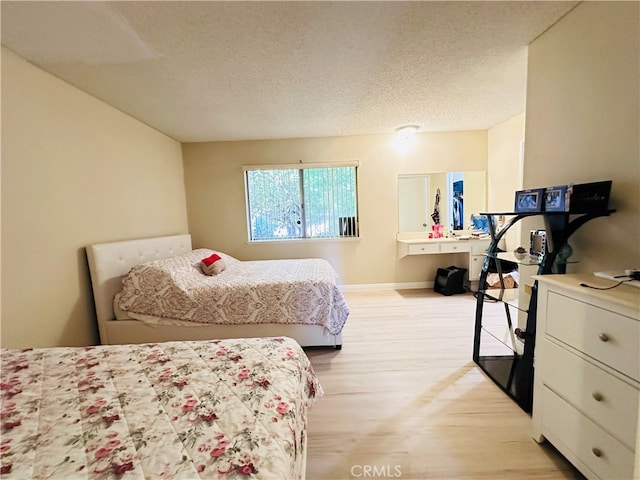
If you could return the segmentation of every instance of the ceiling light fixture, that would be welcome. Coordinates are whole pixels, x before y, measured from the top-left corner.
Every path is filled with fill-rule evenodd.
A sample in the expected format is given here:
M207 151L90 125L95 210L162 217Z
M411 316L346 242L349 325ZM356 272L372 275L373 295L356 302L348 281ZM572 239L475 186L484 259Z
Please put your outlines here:
M416 139L415 135L420 127L418 124L410 124L401 126L395 129L396 133L392 140L391 145L397 153L406 154L413 150L416 143Z
M415 135L420 127L420 126L415 124L411 124L409 125L404 125L397 128L395 130L398 136L404 139L407 139Z

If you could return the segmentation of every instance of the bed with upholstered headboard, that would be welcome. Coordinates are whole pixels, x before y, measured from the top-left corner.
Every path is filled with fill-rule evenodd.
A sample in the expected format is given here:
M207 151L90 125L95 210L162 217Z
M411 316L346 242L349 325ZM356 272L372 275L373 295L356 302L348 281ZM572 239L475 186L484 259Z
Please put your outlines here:
M225 324L211 323L194 325L151 323L133 319L118 319L114 310L114 298L122 290L123 279L135 266L192 252L191 236L187 234L93 244L86 248L101 344L124 344L187 340L200 340L232 338L287 336L293 338L302 346L329 346L341 349L342 341L342 333L329 333L325 326L318 324L303 324L279 323L276 318L272 323Z

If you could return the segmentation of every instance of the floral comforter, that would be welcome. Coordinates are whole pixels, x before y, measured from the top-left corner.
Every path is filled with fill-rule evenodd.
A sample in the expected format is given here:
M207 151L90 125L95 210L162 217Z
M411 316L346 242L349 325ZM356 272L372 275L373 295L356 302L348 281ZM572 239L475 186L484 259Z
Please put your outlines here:
M287 338L246 339L173 342L154 344L20 350L1 349L0 412L2 433L0 443L1 477L15 479L169 479L228 478L295 479L304 477L307 410L323 392L305 353L294 340Z
M215 252L207 249L198 249L184 254L135 266L122 281L123 289L116 295L115 303L124 312L161 318L202 323L242 324L261 323L309 324L323 325L331 334L340 334L349 314L347 303L336 283L337 273L325 259L314 259L241 261L218 251L228 267L216 276L207 276L201 271L200 261Z

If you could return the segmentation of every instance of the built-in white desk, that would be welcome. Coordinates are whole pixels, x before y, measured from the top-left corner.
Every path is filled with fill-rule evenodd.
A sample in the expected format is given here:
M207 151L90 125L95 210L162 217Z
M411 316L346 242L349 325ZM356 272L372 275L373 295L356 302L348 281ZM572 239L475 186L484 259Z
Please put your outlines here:
M399 259L409 255L441 254L462 253L467 253L468 264L464 265L468 270L468 277L470 281L478 281L484 260L484 254L490 243L490 237L480 238L464 235L465 238L454 237L430 239L426 233L420 232L415 233L398 233L397 240L397 254Z

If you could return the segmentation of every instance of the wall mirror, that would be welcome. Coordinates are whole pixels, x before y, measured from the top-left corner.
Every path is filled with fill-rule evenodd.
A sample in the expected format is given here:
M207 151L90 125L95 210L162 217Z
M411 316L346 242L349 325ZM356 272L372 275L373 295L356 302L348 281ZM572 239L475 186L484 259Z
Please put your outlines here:
M440 172L420 174L403 174L398 176L398 232L402 233L430 231L437 220L448 230L469 230L471 221L471 215L486 211L486 171L461 171L459 172Z

